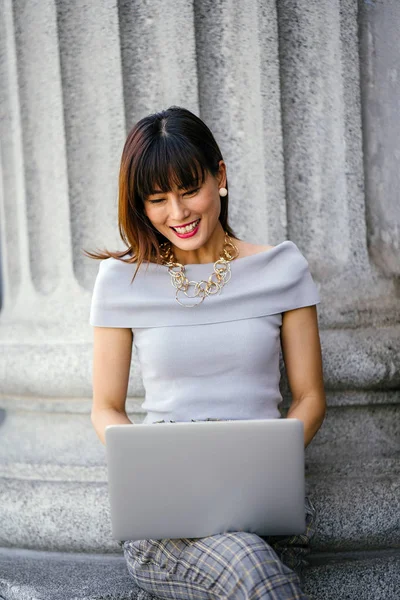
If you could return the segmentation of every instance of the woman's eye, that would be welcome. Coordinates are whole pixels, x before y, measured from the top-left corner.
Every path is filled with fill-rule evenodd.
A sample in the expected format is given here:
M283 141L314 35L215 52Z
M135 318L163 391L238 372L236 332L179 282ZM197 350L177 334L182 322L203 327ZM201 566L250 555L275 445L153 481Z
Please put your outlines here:
M186 192L182 195L191 195L196 193L201 188L196 188L196 189ZM150 200L148 201L153 204L155 203L159 203L165 201L165 200L163 197L162 199L158 199Z

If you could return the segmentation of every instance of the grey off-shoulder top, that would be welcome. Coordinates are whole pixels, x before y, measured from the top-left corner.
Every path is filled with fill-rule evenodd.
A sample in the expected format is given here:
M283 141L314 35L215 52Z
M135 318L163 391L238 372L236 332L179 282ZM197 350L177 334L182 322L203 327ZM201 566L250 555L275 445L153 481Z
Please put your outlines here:
M230 261L231 277L219 293L206 297L202 303L192 309L178 305L167 267L153 263L142 264L133 283L130 282L137 264L126 264L112 257L101 261L93 290L89 321L92 326L103 327L131 328L141 370L145 396L142 407L147 413L142 423L151 423L161 420L186 421L213 418L232 420L239 419L280 418L278 407L282 399L279 388L280 373L279 369L280 331L283 312L320 303L319 293L311 275L307 261L294 242L285 240L271 249ZM213 271L213 263L185 265L188 280L207 280Z

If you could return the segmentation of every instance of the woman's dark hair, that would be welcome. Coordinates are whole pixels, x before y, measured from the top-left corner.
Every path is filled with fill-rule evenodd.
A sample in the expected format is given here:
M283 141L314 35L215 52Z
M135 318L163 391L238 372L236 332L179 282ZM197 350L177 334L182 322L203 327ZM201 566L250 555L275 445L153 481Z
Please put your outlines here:
M222 154L214 137L207 125L198 117L187 109L176 106L172 106L167 109L147 116L138 121L129 133L123 149L119 175L118 224L120 235L128 249L120 251L84 252L90 258L99 259L114 258L129 263L137 262L137 266L133 279L143 261L161 263L159 246L168 239L154 228L144 211L144 200L156 189L166 192L172 189L173 185L187 189L198 186L204 182L207 172L215 176L218 172ZM223 228L231 237L238 239L228 224L228 195L221 198L221 208L219 220ZM127 261L122 259L129 254Z

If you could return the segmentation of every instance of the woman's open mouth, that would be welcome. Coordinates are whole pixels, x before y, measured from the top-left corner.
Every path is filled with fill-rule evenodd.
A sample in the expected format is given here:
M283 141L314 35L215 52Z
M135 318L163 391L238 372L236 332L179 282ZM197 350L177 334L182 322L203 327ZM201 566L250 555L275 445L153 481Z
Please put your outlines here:
M192 223L192 224L185 227L175 228L171 227L171 228L179 238L186 238L194 236L197 233L201 219L197 219L197 220Z

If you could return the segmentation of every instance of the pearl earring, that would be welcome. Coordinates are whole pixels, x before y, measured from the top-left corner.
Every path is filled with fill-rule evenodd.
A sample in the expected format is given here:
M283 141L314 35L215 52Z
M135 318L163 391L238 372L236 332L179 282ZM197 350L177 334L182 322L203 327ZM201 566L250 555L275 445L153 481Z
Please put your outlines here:
M220 189L219 187L219 194L222 198L223 197L227 196L228 192L226 188L225 187L221 187Z

